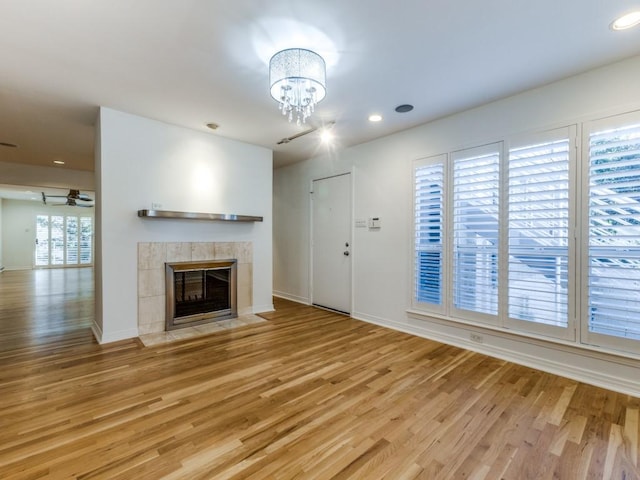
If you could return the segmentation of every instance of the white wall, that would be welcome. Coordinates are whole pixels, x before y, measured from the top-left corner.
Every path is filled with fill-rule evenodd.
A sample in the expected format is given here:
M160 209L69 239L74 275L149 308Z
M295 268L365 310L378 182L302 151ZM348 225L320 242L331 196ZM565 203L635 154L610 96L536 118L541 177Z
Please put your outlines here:
M640 91L631 79L640 78L640 56L621 62L364 144L276 170L274 174L274 291L276 295L304 302L311 301L309 282L309 201L309 186L312 179L354 170L354 219L365 219L372 216L381 217L382 227L378 232L354 227L353 262L353 298L352 315L357 318L474 349L619 390L640 394L637 378L640 374L639 361L540 341L523 342L516 337L484 331L484 345L469 343L469 332L478 329L426 319L411 318L407 312L411 302L412 192L412 160L498 140L508 135L560 126L588 118L640 108Z
M35 216L38 210L38 203L29 201L23 201L4 199L3 204L2 227L2 236L4 267L9 270L31 269L33 266L33 260L35 240Z
M137 246L139 242L183 242L252 241L254 249L253 278L253 312L272 311L272 152L268 149L131 115L102 107L98 124L96 163L97 222L100 226L96 239L96 290L96 323L93 329L100 342L107 342L137 336ZM164 210L237 214L263 216L264 222L248 223L145 219L136 217L138 209L151 209L153 203L161 204Z

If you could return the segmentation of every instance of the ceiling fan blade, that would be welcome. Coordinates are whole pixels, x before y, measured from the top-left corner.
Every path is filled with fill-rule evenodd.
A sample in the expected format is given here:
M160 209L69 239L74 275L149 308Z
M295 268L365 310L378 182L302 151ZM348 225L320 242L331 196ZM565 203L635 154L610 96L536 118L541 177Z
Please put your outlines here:
M49 206L55 207L66 206L73 207L88 208L92 208L95 206L93 205L88 205L73 203L59 203L55 204L49 204Z
M47 195L42 191L43 203L46 204L46 198L59 198L66 199L66 203L60 204L58 205L78 206L75 201L88 202L92 202L95 200L88 195L82 193L78 190L70 189L68 195ZM92 206L86 205L88 207Z

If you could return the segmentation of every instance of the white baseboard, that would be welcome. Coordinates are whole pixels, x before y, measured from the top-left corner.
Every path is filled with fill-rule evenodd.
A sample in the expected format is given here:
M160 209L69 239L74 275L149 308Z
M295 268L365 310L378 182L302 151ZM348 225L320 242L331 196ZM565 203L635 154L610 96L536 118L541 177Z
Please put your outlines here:
M268 304L270 305L254 305L253 308L253 313L255 314L272 312L275 311L273 304Z
M94 321L92 325L91 330L97 342L101 344L102 343L101 338L102 340L102 330L100 326Z
M298 296L285 293L286 292L274 291L273 296L298 303L304 304L305 305L309 305L311 304L308 298Z
M93 334L99 344L105 344L114 342L138 337L139 335L138 329L131 329L112 332L105 334L100 326L95 322L94 322L91 328Z
M622 363L614 355L608 361L603 353L596 358L590 351L581 352L574 349L570 350L561 345L549 342L543 345L538 342L530 342L526 340L508 339L494 335L488 330L482 331L483 344L470 341L470 333L477 333L478 329L467 329L463 327L445 326L425 320L418 326L385 319L359 312L353 312L352 317L359 320L473 351L518 364L625 394L640 397L640 385L637 380L640 376L640 362L626 360Z

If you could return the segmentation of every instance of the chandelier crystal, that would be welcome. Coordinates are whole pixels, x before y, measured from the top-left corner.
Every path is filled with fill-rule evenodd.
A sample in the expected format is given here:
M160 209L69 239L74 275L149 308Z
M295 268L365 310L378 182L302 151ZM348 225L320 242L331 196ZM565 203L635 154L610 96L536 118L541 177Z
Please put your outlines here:
M270 92L272 97L279 102L279 108L283 115L287 115L290 122L296 117L298 125L305 123L307 118L314 112L315 106L326 96L326 68L324 59L316 53L310 50L293 48L280 51L271 58L269 66L270 74Z

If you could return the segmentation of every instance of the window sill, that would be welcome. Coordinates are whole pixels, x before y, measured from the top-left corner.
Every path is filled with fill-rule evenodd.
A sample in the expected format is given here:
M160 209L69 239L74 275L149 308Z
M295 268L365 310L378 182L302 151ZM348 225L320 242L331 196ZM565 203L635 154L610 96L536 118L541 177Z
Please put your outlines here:
M610 348L581 343L577 340L570 341L528 332L516 332L506 328L474 321L459 319L440 314L413 309L407 309L406 313L413 319L433 322L450 327L470 327L475 331L484 333L489 332L493 336L513 341L517 341L547 348L558 345L567 351L605 361L618 363L626 366L639 367L640 355L632 352L617 350Z

